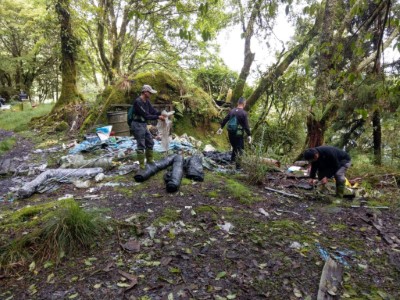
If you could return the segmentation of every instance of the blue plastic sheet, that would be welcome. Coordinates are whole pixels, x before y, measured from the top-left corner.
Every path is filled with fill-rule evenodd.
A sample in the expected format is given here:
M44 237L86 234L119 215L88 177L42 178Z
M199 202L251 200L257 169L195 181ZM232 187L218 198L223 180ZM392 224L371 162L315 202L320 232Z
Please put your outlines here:
M330 256L338 262L347 267L349 267L349 265L345 259L345 257L348 257L353 255L354 253L354 251L345 249L346 250L337 250L333 252L335 253L330 253L319 244L316 245L320 255L325 262Z
M136 150L136 142L134 138L128 137L113 137L103 142L97 137L85 140L70 150L68 154L76 154L82 152L89 152L97 149L104 148L108 148L118 150L122 150L127 149ZM191 152L194 150L194 146L188 142L181 142L172 140L169 144L169 150L176 151L184 151ZM157 152L165 152L165 151L160 141L156 140L153 142L155 142L153 150Z

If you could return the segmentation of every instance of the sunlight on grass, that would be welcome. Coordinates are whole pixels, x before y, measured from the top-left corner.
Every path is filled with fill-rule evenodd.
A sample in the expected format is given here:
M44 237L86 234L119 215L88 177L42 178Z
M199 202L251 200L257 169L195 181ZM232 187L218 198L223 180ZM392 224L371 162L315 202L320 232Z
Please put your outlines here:
M51 110L54 104L42 104L35 108L29 108L21 111L18 105L13 106L13 109L8 111L0 111L0 128L6 130L14 131L18 132L22 131L29 130L29 126L28 125L32 118L42 116L48 114Z

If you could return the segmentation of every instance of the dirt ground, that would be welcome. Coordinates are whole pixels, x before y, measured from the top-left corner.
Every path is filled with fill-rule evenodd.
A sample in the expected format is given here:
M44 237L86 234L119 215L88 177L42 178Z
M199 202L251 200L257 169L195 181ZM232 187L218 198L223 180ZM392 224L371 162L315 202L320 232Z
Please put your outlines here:
M18 200L5 197L9 190L21 183L21 176L7 175L0 178L0 212L0 225L4 215L28 205L32 206L56 200L69 193L84 209L99 208L104 209L104 219L110 222L109 231L88 250L84 249L70 253L58 263L46 261L27 261L10 269L2 269L0 275L0 299L316 299L326 255L333 257L344 269L339 289L330 291L331 299L400 299L400 227L399 192L397 187L384 187L385 205L379 205L380 198L365 198L367 207L359 207L360 199L335 201L330 204L317 200L310 191L291 187L305 179L288 178L285 173L271 172L260 186L252 186L245 183L246 174L223 174L206 170L204 182L196 182L184 179L177 193L167 193L163 179L164 170L142 183L135 183L132 173L122 176L111 170L105 173L106 179L85 189L79 189L71 184L63 184L56 190ZM0 158L25 157L40 164L47 160L56 161L55 157L65 155L65 150L34 153L36 146L30 141L17 135L18 141L14 149ZM0 248L25 232L7 229L0 231ZM232 179L246 186L250 192L246 197L239 197L228 186ZM297 195L301 199L266 190L266 187ZM2 130L0 140L15 135ZM389 208L374 208L370 206L386 206Z

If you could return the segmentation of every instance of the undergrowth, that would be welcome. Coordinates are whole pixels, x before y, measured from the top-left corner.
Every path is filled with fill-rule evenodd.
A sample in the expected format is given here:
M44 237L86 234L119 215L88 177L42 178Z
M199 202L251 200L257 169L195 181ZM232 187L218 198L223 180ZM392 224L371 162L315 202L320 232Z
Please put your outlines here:
M100 211L87 211L80 207L76 201L72 199L61 200L59 207L43 215L43 221L36 230L16 238L4 246L0 247L0 269L9 270L16 266L21 266L31 259L35 259L41 261L48 259L59 261L64 255L72 253L81 249L87 249L92 246L99 236L106 232L107 223L104 220ZM20 218L12 218L13 223ZM26 221L22 217L21 222Z

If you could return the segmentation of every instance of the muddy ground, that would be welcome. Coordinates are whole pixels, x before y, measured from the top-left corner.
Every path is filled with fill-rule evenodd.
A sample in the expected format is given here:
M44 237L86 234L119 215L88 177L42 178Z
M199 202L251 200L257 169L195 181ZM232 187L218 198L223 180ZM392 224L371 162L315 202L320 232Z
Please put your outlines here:
M305 180L289 178L283 173L271 172L262 184L253 186L246 183L246 174L222 174L206 170L204 183L184 179L177 193L166 193L162 171L142 184L135 183L132 173L122 176L111 170L106 172L106 179L86 189L79 189L71 184L63 184L55 191L32 195L29 199L11 199L7 192L25 180L35 178L36 173L26 177L9 174L0 178L0 222L10 213L29 205L33 206L56 200L69 193L84 209L103 208L103 218L109 222L108 231L89 249L81 249L68 254L57 263L53 260L40 261L32 259L2 270L0 274L0 299L316 299L326 254L334 257L344 270L339 289L330 291L332 299L400 299L400 227L399 192L397 186L386 186L380 198L366 197L366 205L373 208L353 208L360 203L360 199L336 201L330 204L317 200L310 191L290 187ZM57 167L57 158L67 153L60 146L56 152L34 151L39 147L27 139L2 130L0 139L15 135L18 141L15 147L1 158L24 157L38 164L51 160L48 167ZM4 246L17 237L27 233L22 225L18 228L2 228L0 235L0 246ZM247 194L236 192L232 185L233 181L248 187ZM265 186L297 195L300 199L266 190ZM372 206L388 206L377 209Z

